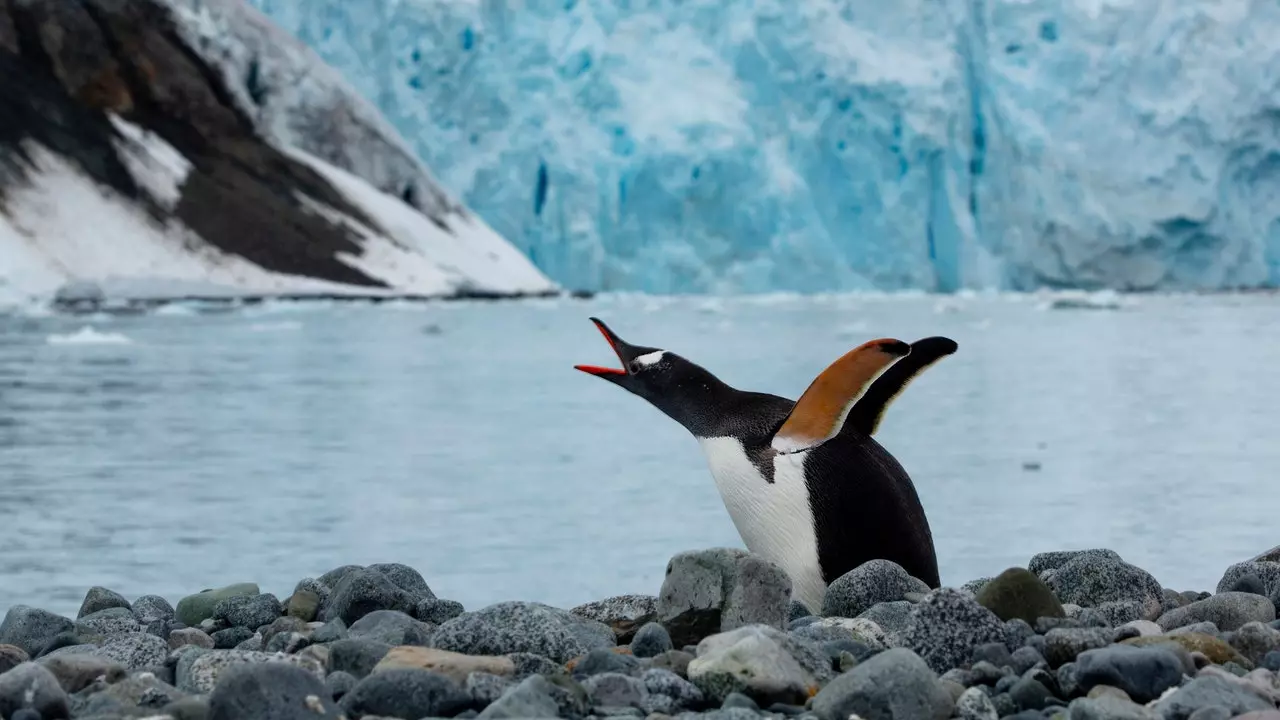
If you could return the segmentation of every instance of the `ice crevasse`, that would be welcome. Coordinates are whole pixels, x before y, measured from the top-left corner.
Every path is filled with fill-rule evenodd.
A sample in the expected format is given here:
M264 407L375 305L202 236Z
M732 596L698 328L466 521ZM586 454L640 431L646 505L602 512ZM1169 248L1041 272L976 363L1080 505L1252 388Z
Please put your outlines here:
M311 46L382 110L444 184L551 277L569 288L671 292L1073 286L1150 289L1257 287L1280 283L1280 4L1270 0L903 0L888 3L847 0L250 0L277 23Z

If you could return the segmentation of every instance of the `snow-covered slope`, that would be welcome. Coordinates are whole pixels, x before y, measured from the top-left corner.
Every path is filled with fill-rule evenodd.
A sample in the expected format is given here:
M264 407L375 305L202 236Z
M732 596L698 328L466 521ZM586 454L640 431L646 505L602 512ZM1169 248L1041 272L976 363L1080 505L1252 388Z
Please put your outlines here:
M665 291L1065 285L1153 288L1246 286L1280 282L1280 4L1270 0L906 0L884 3L844 0L521 0L250 0L333 65L396 126L448 187L556 280L575 287Z
M131 296L183 295L344 294L378 295L537 294L556 288L527 258L445 193L379 115L312 54L235 0L218 3L230 15L216 16L184 6L177 11L149 0L88 0L83 3L0 4L0 25L29 33L22 44L0 42L0 304L52 294L71 281L95 281L113 293ZM212 27L221 42L234 47L241 35L259 48L252 75L200 39ZM288 83L289 92L259 93L264 82Z

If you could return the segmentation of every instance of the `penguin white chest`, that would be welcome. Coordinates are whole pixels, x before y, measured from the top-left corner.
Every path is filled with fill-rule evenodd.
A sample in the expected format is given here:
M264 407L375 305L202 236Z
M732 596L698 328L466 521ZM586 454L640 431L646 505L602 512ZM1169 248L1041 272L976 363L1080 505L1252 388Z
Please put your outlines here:
M813 612L820 612L826 587L818 561L817 539L807 486L803 473L803 453L776 456L774 482L768 483L748 457L741 441L733 437L698 438L718 490L733 522L748 550L778 564L792 578L794 598L801 601Z

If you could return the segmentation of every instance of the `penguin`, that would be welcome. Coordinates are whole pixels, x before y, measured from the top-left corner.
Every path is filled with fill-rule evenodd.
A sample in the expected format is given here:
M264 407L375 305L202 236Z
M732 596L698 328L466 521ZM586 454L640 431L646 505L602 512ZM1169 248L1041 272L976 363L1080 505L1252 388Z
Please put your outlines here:
M621 368L575 364L575 369L610 382L642 398L688 430L698 442L729 515L748 550L778 564L792 579L793 596L814 613L822 610L827 585L845 573L872 559L891 560L934 589L940 582L931 530L913 483L902 465L873 438L888 406L926 369L958 349L956 342L944 337L928 337L911 344L890 337L869 341L841 356L818 375L798 400L731 387L704 368L669 350L628 344L598 318L590 318L620 360Z

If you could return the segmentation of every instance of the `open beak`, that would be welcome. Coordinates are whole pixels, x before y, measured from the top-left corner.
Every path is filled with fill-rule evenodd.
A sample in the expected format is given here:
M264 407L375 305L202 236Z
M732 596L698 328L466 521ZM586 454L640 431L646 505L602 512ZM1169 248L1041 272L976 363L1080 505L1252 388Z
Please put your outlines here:
M602 321L592 316L591 320L609 344L623 367L615 368L592 365L574 365L575 369L599 377L616 382L629 376L630 372L626 369L632 359L647 352L649 348L638 348L627 343L620 338Z

